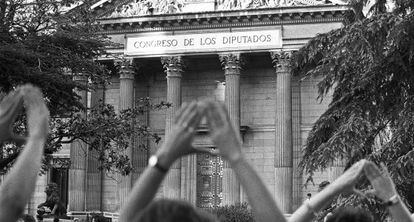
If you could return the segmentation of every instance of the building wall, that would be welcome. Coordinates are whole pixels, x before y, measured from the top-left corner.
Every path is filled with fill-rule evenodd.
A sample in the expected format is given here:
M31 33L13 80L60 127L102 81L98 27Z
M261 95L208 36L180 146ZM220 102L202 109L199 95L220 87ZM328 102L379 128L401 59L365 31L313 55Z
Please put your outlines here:
M276 75L269 56L261 54L254 56L249 56L248 61L241 72L240 88L241 92L241 125L250 127L244 135L243 153L257 171L270 191L274 196L275 177L274 179L275 113ZM315 193L320 182L328 179L326 172L314 176L315 185L309 184L305 187L306 175L301 174L297 166L300 160L302 148L306 141L306 137L312 125L327 107L330 100L329 94L320 104L317 100L317 78L306 79L301 81L300 77L292 77L292 101L294 164L294 184L293 192L294 204L293 208L296 209L306 197L307 192ZM216 56L189 58L186 71L182 75L182 102L186 102L208 98L219 100L224 98L224 92L218 84L224 80L224 73ZM166 77L164 72L160 69L146 71L146 78L137 78L135 85L135 94L136 100L142 97L149 96L155 104L166 100ZM104 181L104 211L117 211L119 201L116 195L116 181L107 176ZM165 124L165 110L154 110L149 113L148 122L150 128L163 136ZM107 87L105 94L105 101L117 107L119 95L119 80L114 78L112 84ZM151 152L155 152L160 144L150 143ZM139 173L135 173L133 180L139 178ZM157 195L162 196L162 188Z
M118 197L116 175L113 173L105 173L103 179L102 201L103 207L103 211L111 212L115 212L119 210L119 197ZM104 101L107 104L114 106L115 110L118 111L119 103L119 78L111 78L111 84L105 86Z
M305 79L301 83L301 125L300 132L301 136L302 144L305 145L308 134L311 129L313 124L319 117L327 108L332 98L332 96L329 92L322 100L318 99L318 92L317 85L321 78L314 77L314 78ZM328 176L328 172L327 171L323 172L317 172L313 177L313 183L303 184L306 185L303 189L303 199L305 199L307 193L311 193L313 195L317 192L318 186L321 182L331 180ZM303 181L307 181L307 175L303 175Z
M274 195L275 178L274 173L275 135L275 116L276 74L267 53L248 57L248 61L241 72L240 91L241 103L241 126L248 126L248 130L243 135L243 150L248 160L257 171L272 195ZM320 172L314 175L314 183L305 184L308 175L302 175L297 167L301 157L301 149L305 145L307 136L313 124L328 106L331 98L329 94L320 102L318 98L317 84L320 79L316 78L301 79L301 77L292 77L292 120L294 173L293 178L293 209L299 207L305 198L307 193L315 194L319 183L330 179L327 172ZM222 101L224 97L224 88L220 85L224 80L224 73L216 56L196 57L188 59L188 66L182 77L182 101L186 102L208 98ZM150 97L155 104L166 100L166 78L159 61L152 61L154 65L159 65L158 69L146 70L145 76L137 76L135 83L135 98L138 103L139 98ZM102 193L103 203L103 211L110 212L119 212L119 199L117 189L116 174L105 174L103 180L103 189ZM163 140L165 123L165 110L151 110L147 116L141 120L147 123L153 131L159 133L162 139L160 144L156 144L152 141L148 142L150 153L154 153ZM47 184L47 176L43 175L38 178L35 192L27 207L27 212L34 215L38 204L43 203L46 197L44 190ZM115 76L105 88L104 99L105 103L113 105L118 111L119 99L119 79ZM133 182L137 179L142 171L143 165L132 176ZM162 188L157 195L162 196ZM247 201L243 194L242 200ZM279 197L274 197L277 201Z
M248 160L256 170L273 196L275 183L274 171L275 137L275 115L276 75L273 67L267 55L249 56L248 61L241 72L240 88L241 92L241 126L249 126L243 137L243 150ZM299 207L308 193L316 194L319 183L330 179L327 172L320 172L313 175L314 183L305 184L308 175L302 175L297 166L301 157L301 149L305 145L307 136L313 124L327 107L331 99L329 94L321 101L317 100L318 95L317 84L320 78L310 78L302 80L298 77L292 77L292 120L294 173L293 178L293 209ZM220 85L224 80L224 73L216 56L190 58L188 62L189 66L182 76L182 101L186 102L208 98L222 101L224 97L224 88ZM160 69L145 72L146 77L137 77L135 83L135 98L138 103L139 98L150 97L155 104L166 100L166 80L165 73ZM103 189L102 193L103 203L103 211L110 212L119 212L119 199L117 189L116 174L105 174L103 180ZM162 139L159 145L149 140L150 153L154 153L163 141L165 122L165 110L151 110L147 117L141 120L148 124L152 130L160 134ZM35 192L27 207L27 213L35 215L38 204L42 203L46 198L44 191L47 184L47 174L38 178ZM119 79L115 76L105 88L104 99L105 103L113 105L118 111L119 99ZM143 166L131 175L134 182L142 172ZM158 196L162 196L162 189L159 189ZM245 195L242 195L242 200L247 201ZM279 197L274 197L277 202Z
M39 175L37 180L36 183L34 192L27 205L25 211L25 213L32 215L36 215L37 210L37 206L42 203L45 202L46 198L46 193L44 192L47 185L47 175L41 174L43 175Z

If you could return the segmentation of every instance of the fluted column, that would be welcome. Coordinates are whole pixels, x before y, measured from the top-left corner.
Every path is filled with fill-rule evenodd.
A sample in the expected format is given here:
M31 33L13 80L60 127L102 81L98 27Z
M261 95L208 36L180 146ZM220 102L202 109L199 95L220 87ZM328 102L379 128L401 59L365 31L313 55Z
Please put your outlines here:
M88 155L87 183L87 187L86 200L87 200L86 207L86 211L102 211L102 186L103 172L98 169L100 165L98 158L100 153L96 150L90 149ZM102 101L104 97L104 87L100 84L95 90L91 92L91 101L90 103L92 108L99 105L100 101Z
M175 116L176 112L181 106L181 80L183 69L183 63L182 58L178 56L172 57L162 57L161 62L163 66L166 73L167 83L167 102L171 103L173 106L167 109L166 117L166 121L165 136L167 137L171 131ZM169 170L169 171L164 182L163 191L164 197L169 198L179 199L181 192L181 161L177 160Z
M71 163L69 171L69 204L68 211L85 211L86 191L86 182L87 162L88 148L86 144L78 140L76 140L70 144L70 157ZM87 90L76 90L76 92L81 98L81 102L86 109L87 103ZM78 82L82 84L86 85L88 80L86 75L78 74L80 75L74 75L73 79ZM86 118L86 110L82 110L79 114Z
M280 51L278 52L271 52L272 60L276 69L276 103L275 138L275 195L284 213L291 213L293 193L293 174L292 170L293 164L292 127L292 107L291 84L291 76L289 64L291 53Z
M225 76L225 104L228 111L231 122L235 126L236 131L240 131L240 79L241 61L240 54L233 53L229 54L222 54L218 56L222 64ZM228 161L224 161L223 172L223 197L222 204L225 205L239 203L240 201L240 186L239 182L236 178L235 174L229 165Z
M132 60L121 60L120 75L120 82L119 105L119 110L129 109L134 107L134 73L132 64ZM120 204L120 208L124 205L128 197L131 187L132 183L131 178L131 173L125 176L119 174L118 181L118 192ZM132 141L130 141L128 147L125 151L125 153L132 161Z
M294 78L293 76L292 81L292 131L293 161L293 194L292 211L296 210L296 209L302 205L303 201L303 175L299 167L299 163L302 158L302 152L301 154L302 145L301 128L300 124L301 120L301 97L300 82L299 78Z
M132 166L134 170L132 173L132 185L137 180L145 169L148 164L149 146L148 142L148 137L143 135L138 131L134 133L133 139L132 162ZM149 86L146 78L142 75L144 70L144 65L142 61L138 62L134 62L134 68L137 73L135 73L135 89L136 87L135 94L135 106L141 105L140 98L148 97L148 90ZM149 114L150 108L146 107L143 114L137 117L137 122L144 124L145 126L149 126Z
M187 201L194 205L196 205L197 199L197 156L196 154L192 154L184 157L181 160L181 197L182 199Z

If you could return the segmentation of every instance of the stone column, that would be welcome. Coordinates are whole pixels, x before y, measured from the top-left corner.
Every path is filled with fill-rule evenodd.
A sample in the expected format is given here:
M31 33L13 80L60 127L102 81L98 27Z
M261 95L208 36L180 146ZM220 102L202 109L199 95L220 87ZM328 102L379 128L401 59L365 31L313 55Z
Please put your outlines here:
M165 140L167 137L171 131L175 116L176 112L181 106L181 80L183 69L183 62L181 57L177 56L171 57L162 57L161 62L163 66L166 73L167 83L167 102L171 103L173 106L167 109L166 117ZM176 199L180 199L181 189L181 161L177 160L169 170L164 183L163 189L163 193L164 197L169 198Z
M181 160L181 197L182 199L187 201L194 205L196 205L197 199L197 155L193 154L183 157Z
M120 68L120 82L119 105L119 111L135 107L134 106L134 73L132 64L133 60L125 59L120 62L121 67ZM118 181L118 192L120 204L121 209L126 202L132 186L131 174L124 176L119 174ZM128 147L125 151L125 155L127 155L132 163L132 137Z
M84 211L86 206L86 182L87 162L88 148L86 144L81 141L77 140L72 142L70 146L70 157L71 163L69 171L69 192L68 211ZM76 90L76 92L81 98L81 102L86 109L87 103L87 90ZM78 75L74 75L74 80L82 84L87 85L88 80L86 76L80 74ZM86 117L86 110L82 110L79 114L84 118Z
M225 76L225 104L229 114L230 119L236 130L236 131L240 131L240 79L241 61L240 54L233 53L229 54L222 54L218 56L222 64ZM240 201L240 186L239 182L236 178L235 174L229 165L228 161L224 161L223 172L223 197L222 204L225 205L239 203Z
M293 174L292 170L293 164L292 127L292 107L291 84L291 76L289 64L291 53L280 51L278 52L271 52L272 61L276 70L276 103L275 138L275 194L282 210L285 213L291 213L292 209L293 187Z
M99 157L99 152L96 150L89 150L88 160L87 179L87 192L86 197L87 201L86 206L87 204L86 211L102 211L102 186L103 172L100 170L98 168L100 164L98 159ZM103 85L99 85L95 90L91 92L91 108L98 106L104 98L104 89Z
M303 201L303 175L299 167L299 163L302 158L302 150L301 123L301 98L300 79L293 77L291 86L292 90L292 131L293 161L293 194L292 211L296 210L302 205Z
M132 183L133 185L148 165L149 145L148 137L143 135L137 131L138 132L134 132L133 140L132 161L132 166L134 170L132 173ZM149 97L149 87L148 79L145 78L143 61L138 62L134 62L135 76L135 106L140 105L140 98ZM137 123L149 126L149 116L150 108L146 107L143 114L137 117Z

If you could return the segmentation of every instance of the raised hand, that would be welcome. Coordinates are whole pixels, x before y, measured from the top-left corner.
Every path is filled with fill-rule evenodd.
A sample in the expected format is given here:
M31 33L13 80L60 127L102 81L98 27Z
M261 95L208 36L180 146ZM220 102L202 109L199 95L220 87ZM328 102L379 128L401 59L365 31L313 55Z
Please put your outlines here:
M197 127L202 117L203 109L198 106L196 102L192 102L188 104L183 104L178 112L169 135L166 135L166 140L158 150L155 155L157 158L157 164L166 169L170 168L174 161L183 156L192 153L199 152L199 150L194 149L191 144ZM153 199L163 179L168 174L159 168L149 166L143 172L134 186L130 194L127 202L121 210L119 221L123 222L138 221L140 214L144 209Z
M379 198L385 201L389 200L392 197L397 194L397 192L395 188L395 186L385 166L383 164L382 167L382 171L373 163L369 161L365 164L364 171L366 176L370 182L374 189L368 192L375 195Z
M175 160L183 156L191 153L198 152L198 150L194 149L191 144L195 133L195 131L200 122L202 115L203 110L198 107L197 102L192 102L188 104L183 104L179 111L177 111L177 115L170 133L167 137L166 140L158 152L169 158L168 159L167 164L170 164Z
M21 89L21 93L24 99L24 103L26 107L27 119L29 135L30 137L41 138L46 138L49 131L49 124L48 126L49 118L49 111L46 106L41 91L37 88L31 85L24 85Z
M341 190L341 192L353 192L357 194L362 194L361 192L355 189L355 186L359 179L364 173L364 167L367 162L368 161L363 159L357 162L348 169L330 185L330 186L335 188Z
M381 164L381 170L373 163L368 161L365 165L364 169L366 177L367 177L374 189L368 192L375 195L383 201L387 207L393 218L393 221L404 222L412 222L414 221L411 217L411 214L408 209L399 196L396 190L394 183L391 178L384 164Z
M241 141L239 133L235 130L229 118L228 113L224 105L224 104L212 101L207 101L205 110L208 124L210 129L210 134L211 138L216 145L221 155L230 162L239 160L242 156L241 147L242 142Z
M1 103L1 112L3 132L9 130L4 136L9 136L14 137L11 133L11 127L17 114L17 111L21 106L23 100L26 106L28 128L29 134L25 146L5 178L0 188L0 221L16 221L25 207L33 192L41 164L41 160L48 131L48 123L49 113L39 89L29 84L19 88Z
M10 93L1 101L0 106L0 142L4 142L9 141L15 142L17 145L21 145L25 142L25 138L21 136L17 135L13 133L13 124L15 121L18 114L22 107L23 101L23 96L20 91L21 91L19 87L17 90Z

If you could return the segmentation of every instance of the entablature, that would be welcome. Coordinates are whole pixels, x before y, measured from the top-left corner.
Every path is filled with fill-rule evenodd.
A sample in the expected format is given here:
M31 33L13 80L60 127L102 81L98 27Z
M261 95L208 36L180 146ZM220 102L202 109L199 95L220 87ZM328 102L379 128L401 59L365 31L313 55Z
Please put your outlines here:
M194 13L150 15L133 17L103 18L99 20L104 30L104 34L115 34L160 31L191 30L194 29L211 29L218 28L241 27L275 25L309 23L316 23L339 22L343 21L345 12L350 10L350 7L346 5L320 5L315 6L267 8L221 11Z

